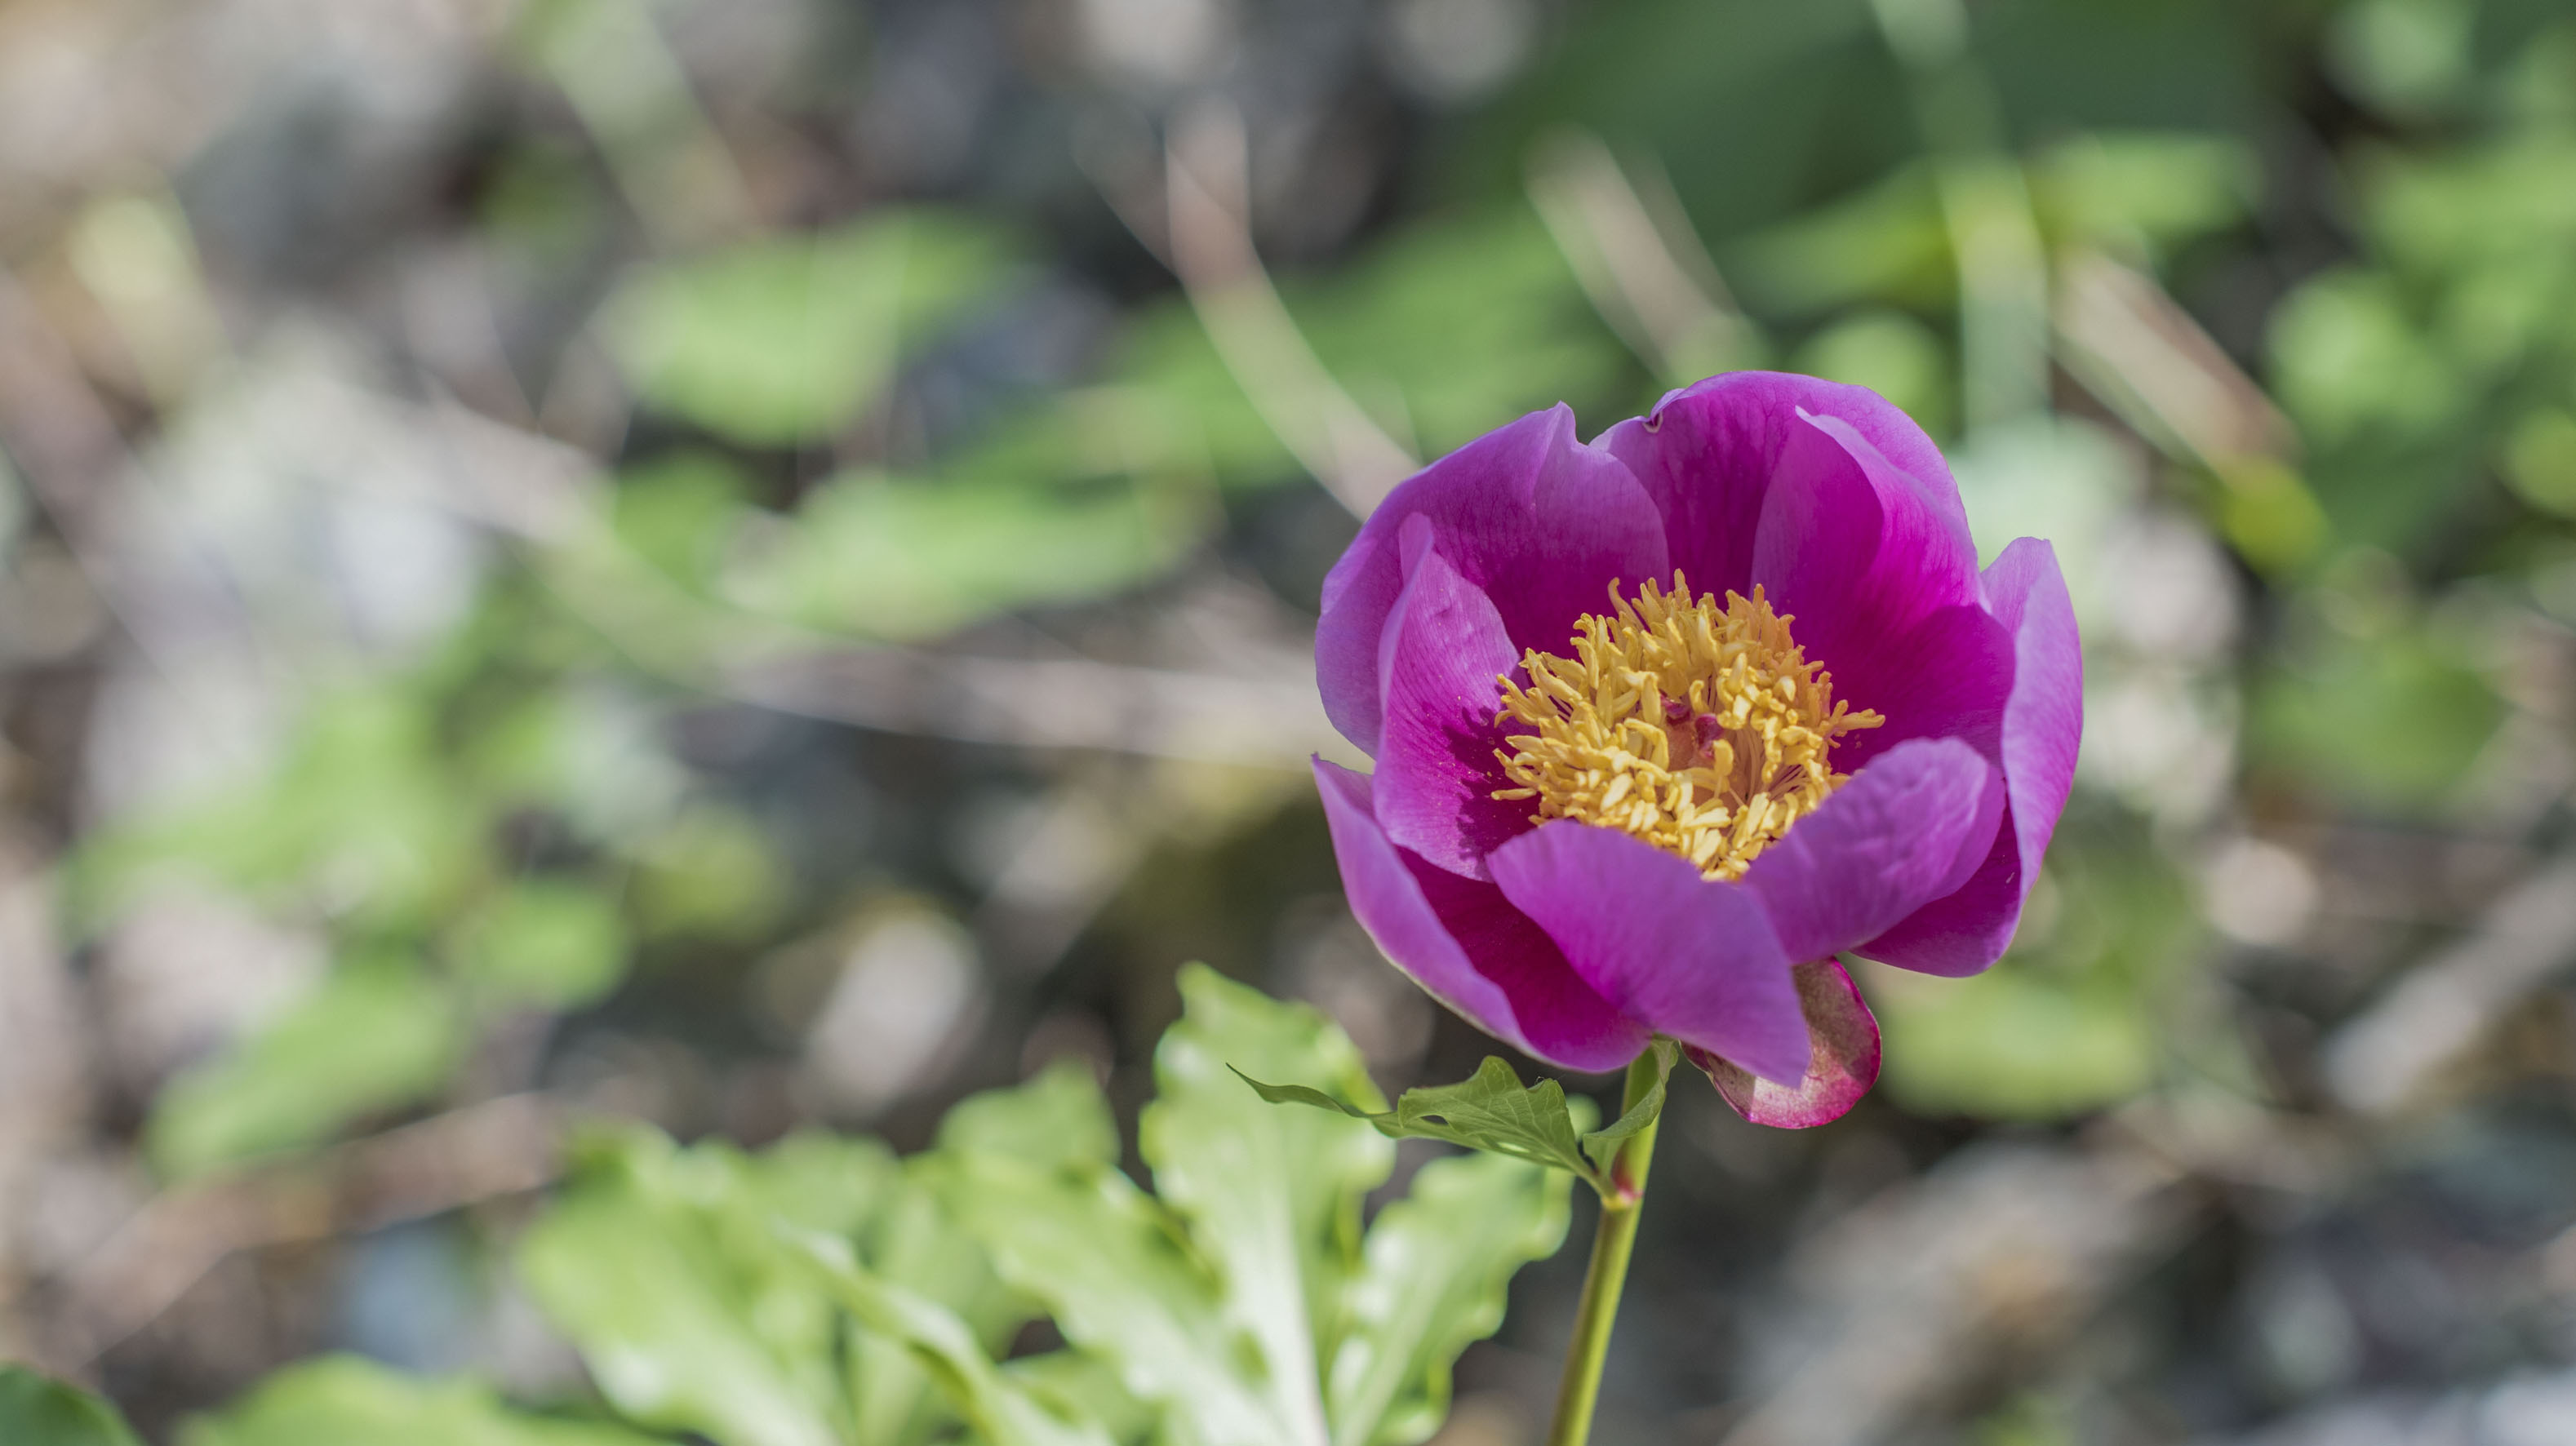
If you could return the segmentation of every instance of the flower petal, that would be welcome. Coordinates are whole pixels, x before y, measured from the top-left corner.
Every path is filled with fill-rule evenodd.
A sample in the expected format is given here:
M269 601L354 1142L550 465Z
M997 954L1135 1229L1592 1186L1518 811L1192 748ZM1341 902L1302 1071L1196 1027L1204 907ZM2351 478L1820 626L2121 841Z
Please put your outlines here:
M1373 756L1379 746L1382 705L1377 664L1384 625L1406 581L1399 536L1408 518L1428 518L1437 550L1467 582L1488 595L1516 646L1563 652L1578 616L1603 609L1612 579L1634 585L1669 573L1662 518L1621 462L1576 440L1572 411L1561 405L1522 418L1448 455L1398 486L1375 511L1324 583L1317 637L1318 680L1328 715L1341 734Z
M2004 807L2001 771L1958 739L1917 739L1901 744L1862 770L1760 855L1741 881L1760 900L1787 957L1801 962L1822 959L1879 935L1926 903L1954 892L1988 855Z
M1417 513L1400 530L1406 584L1387 620L1378 669L1385 713L1374 785L1377 817L1391 842L1442 868L1473 878L1485 878L1485 854L1530 827L1527 803L1496 801L1491 794L1506 784L1494 755L1503 738L1495 717L1501 705L1500 676L1515 667L1516 653L1492 602L1434 551L1434 524Z
M1931 903L1858 950L1869 957L1926 973L1955 976L1978 973L2006 949L2070 790L2082 727L2082 658L2071 601L2049 543L2024 537L2008 547L1983 577L1984 595L1997 623L2014 641L2014 672L2000 727L2000 752L2009 806L1990 855L1958 891Z
M1813 429L1800 414L1838 419L1878 455L1943 498L1965 523L1955 484L1935 445L1903 411L1865 388L1782 373L1736 371L1667 394L1647 417L1619 423L1595 443L1627 464L1663 516L1673 564L1686 570L1694 590L1750 592L1755 542L1766 494L1785 451L1796 435Z
M1910 633L1941 609L1980 604L1975 550L1955 488L1929 484L1896 467L1850 425L1832 416L1807 415L1790 434L1764 502L1753 552L1751 575L1782 614L1796 617L1795 635L1810 656L1825 659L1838 674L1872 642Z
M1873 1085L1880 1070L1881 1046L1877 1022L1842 964L1832 958L1797 965L1795 981L1812 1039L1810 1067L1793 1088L1758 1077L1730 1060L1687 1046L1684 1053L1706 1073L1728 1103L1751 1122L1779 1128L1806 1128L1828 1123L1846 1113Z
M1722 1054L1765 1078L1794 1082L1808 1069L1808 1038L1785 957L1755 897L1733 885L1704 879L1689 862L1617 830L1560 820L1536 828L1496 850L1489 863L1505 897L1557 942L1574 971L1628 1017L1677 1040Z
M1369 778L1317 758L1314 767L1352 912L1388 958L1438 1000L1487 1033L1558 1067L1591 1073L1619 1068L1645 1049L1649 1031L1620 1014L1574 972L1553 940L1507 902L1498 888L1413 861L1390 843L1374 819Z
M1964 605L1939 608L1908 629L1839 639L1832 654L1808 645L1808 655L1826 663L1837 700L1881 713L1883 726L1844 735L1836 744L1832 760L1838 769L1855 773L1882 754L1913 738L1959 737L1990 761L2001 761L2003 716L2013 679L2013 638L1981 605ZM1810 630L1801 615L1794 626L1803 645Z

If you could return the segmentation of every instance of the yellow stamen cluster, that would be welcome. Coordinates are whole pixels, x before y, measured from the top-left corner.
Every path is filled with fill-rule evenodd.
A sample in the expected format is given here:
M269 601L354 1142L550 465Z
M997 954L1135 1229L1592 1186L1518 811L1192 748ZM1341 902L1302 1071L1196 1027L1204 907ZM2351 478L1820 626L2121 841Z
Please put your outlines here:
M1678 570L1669 595L1650 580L1632 603L1611 584L1611 615L1586 614L1576 623L1572 660L1531 650L1523 658L1526 686L1503 677L1505 705L1497 717L1514 752L1496 751L1513 786L1493 793L1497 800L1536 799L1535 823L1563 817L1613 827L1687 858L1708 878L1739 879L1757 856L1848 778L1831 770L1829 754L1839 735L1882 725L1882 715L1833 701L1830 675L1806 657L1762 594L1694 597Z

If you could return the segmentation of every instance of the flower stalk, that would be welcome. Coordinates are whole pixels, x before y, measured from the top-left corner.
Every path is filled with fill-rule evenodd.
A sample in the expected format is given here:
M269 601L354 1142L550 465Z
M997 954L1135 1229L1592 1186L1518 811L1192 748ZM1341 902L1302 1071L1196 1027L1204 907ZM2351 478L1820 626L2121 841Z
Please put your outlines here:
M1610 1340L1633 1249L1659 1122L1658 1118L1637 1131L1621 1149L1611 1169L1612 1191L1604 1197L1546 1446L1583 1446L1589 1436ZM1662 1082L1655 1049L1650 1049L1628 1065L1621 1113L1633 1108Z

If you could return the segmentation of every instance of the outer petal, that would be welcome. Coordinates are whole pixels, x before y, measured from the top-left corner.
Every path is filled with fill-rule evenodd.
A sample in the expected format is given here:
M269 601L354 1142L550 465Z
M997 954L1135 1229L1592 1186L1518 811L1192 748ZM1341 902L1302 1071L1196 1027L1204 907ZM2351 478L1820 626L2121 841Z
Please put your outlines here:
M1388 841L1372 815L1369 778L1318 759L1313 762L1351 909L1385 954L1428 992L1482 1030L1556 1066L1591 1073L1619 1068L1643 1050L1650 1037L1645 1027L1623 1016L1574 973L1554 941L1512 907L1495 886L1458 877L1410 859Z
M1620 423L1596 444L1627 464L1664 516L1674 565L1686 569L1696 590L1750 590L1755 538L1765 495L1789 443L1809 428L1800 413L1837 419L1887 462L1927 486L1965 525L1956 487L1936 447L1904 412L1865 388L1783 373L1736 371L1668 394L1647 417Z
M2014 640L2014 675L2002 718L2000 750L2008 798L2007 817L1984 864L1957 892L1929 904L1860 950L1871 958L1931 974L1961 975L1979 972L2006 949L2070 790L2081 734L2082 662L2072 605L2051 548L2045 541L2023 538L2010 545L1983 577L1985 596L1996 621Z
M1808 1068L1809 1039L1785 956L1753 895L1737 887L1704 879L1687 861L1619 831L1562 820L1533 829L1497 851L1489 862L1505 896L1560 945L1574 970L1626 1015L1679 1041L1724 1055L1769 1080L1796 1081Z
M1524 417L1454 452L1401 484L1380 505L1324 582L1317 642L1317 677L1328 715L1341 733L1373 756L1379 746L1381 699L1377 666L1383 629L1405 581L1400 531L1413 515L1429 519L1436 549L1469 584L1487 593L1515 644L1562 652L1577 616L1603 607L1611 580L1635 583L1669 573L1662 518L1623 463L1576 440L1572 411L1562 405Z
M1374 786L1377 818L1391 842L1450 872L1483 879L1486 853L1530 827L1527 804L1498 802L1490 796L1503 783L1494 753L1502 738L1494 720L1501 701L1499 678L1515 666L1516 653L1492 603L1433 550L1433 523L1417 513L1401 529L1406 584L1387 620L1378 665L1385 712Z
M1989 854L2003 809L2004 789L2000 771L1958 739L1918 739L1901 744L1861 771L1757 859L1741 883L1760 900L1788 959L1820 960L1877 936L1925 904L1955 891Z
M1685 1049L1691 1060L1705 1071L1730 1105L1751 1122L1781 1128L1805 1128L1828 1123L1844 1114L1876 1082L1881 1062L1880 1035L1873 1016L1840 961L1825 959L1797 966L1796 982L1813 1040L1811 1066L1794 1088L1755 1077L1728 1060L1696 1049Z

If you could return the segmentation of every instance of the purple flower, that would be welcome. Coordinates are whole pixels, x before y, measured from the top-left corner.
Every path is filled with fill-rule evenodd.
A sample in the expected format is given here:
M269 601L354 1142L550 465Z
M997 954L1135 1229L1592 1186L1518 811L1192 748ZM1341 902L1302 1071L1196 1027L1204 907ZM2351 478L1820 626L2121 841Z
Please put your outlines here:
M1679 1041L1748 1119L1798 1127L1836 1118L1876 1080L1879 1033L1836 953L1953 977L1984 970L2006 947L2069 789L2080 730L2080 655L2070 601L2049 545L2022 538L1980 574L1958 491L1936 447L1902 412L1866 389L1777 373L1732 373L1680 391L1583 446L1566 407L1529 415L1466 446L1396 488L1324 582L1318 680L1336 728L1377 762L1373 776L1314 763L1352 909L1389 957L1434 995L1488 1032L1565 1069L1621 1067L1659 1033Z

